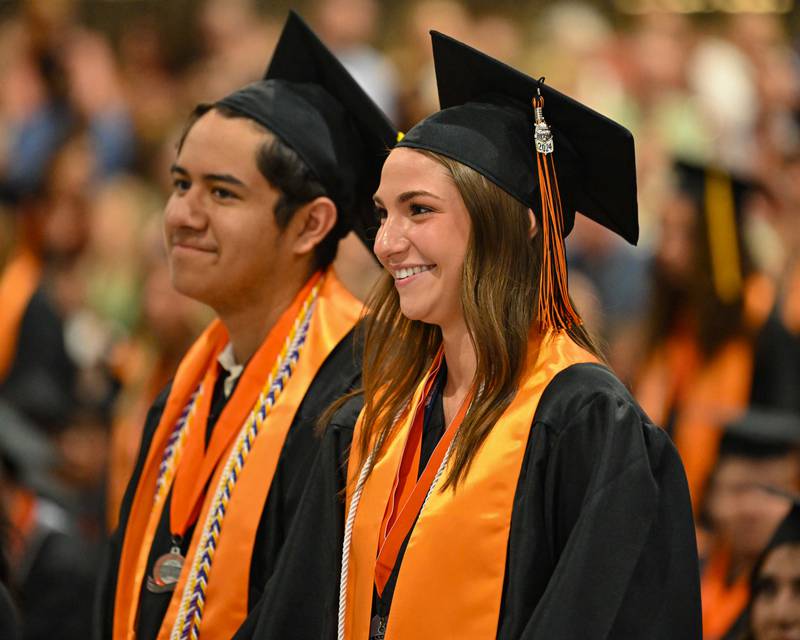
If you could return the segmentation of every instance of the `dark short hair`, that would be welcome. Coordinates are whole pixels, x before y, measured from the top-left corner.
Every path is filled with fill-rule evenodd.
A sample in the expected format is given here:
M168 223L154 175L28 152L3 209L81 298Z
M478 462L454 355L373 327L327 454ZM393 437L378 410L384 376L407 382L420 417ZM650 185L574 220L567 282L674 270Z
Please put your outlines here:
M274 210L275 220L280 230L285 229L298 209L318 197L329 196L325 188L302 158L276 135L272 135L259 146L255 160L258 170L269 183L281 193ZM336 254L338 243L347 231L342 215L337 206L337 219L335 225L324 239L314 248L314 268L324 268L332 262ZM187 120L181 133L176 149L180 151L190 130L201 117L213 109L225 117L248 119L266 133L271 133L259 123L245 115L228 107L207 103L201 103L196 106Z

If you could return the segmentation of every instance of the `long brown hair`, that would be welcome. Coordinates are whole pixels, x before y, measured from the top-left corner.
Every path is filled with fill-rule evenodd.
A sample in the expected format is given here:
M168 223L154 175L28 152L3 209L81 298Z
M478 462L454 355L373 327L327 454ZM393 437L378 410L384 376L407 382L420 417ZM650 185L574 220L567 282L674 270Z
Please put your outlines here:
M539 270L542 252L541 233L530 239L528 208L473 169L443 156L427 151L419 151L446 168L460 193L471 219L471 233L462 272L460 297L467 328L477 355L476 375L473 382L474 398L460 428L452 459L452 468L442 487L455 486L464 478L479 447L514 397L526 362L529 333L535 322ZM405 318L400 309L399 297L391 275L385 274L367 301L368 312L364 322L363 390L364 394L363 430L356 446L362 462L377 443L376 459L398 416L407 408L415 389L429 367L442 341L440 327ZM568 331L572 340L596 355L600 353L583 325L579 324Z

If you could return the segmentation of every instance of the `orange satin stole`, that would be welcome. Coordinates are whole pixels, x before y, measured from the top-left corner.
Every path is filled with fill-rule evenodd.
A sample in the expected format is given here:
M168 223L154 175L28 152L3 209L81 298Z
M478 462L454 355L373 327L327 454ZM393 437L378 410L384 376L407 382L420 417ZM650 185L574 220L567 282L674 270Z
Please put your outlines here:
M784 325L790 332L796 336L800 333L800 259L793 266L786 277L785 294L782 304L781 313L781 319Z
M210 574L200 634L204 638L231 638L247 616L250 564L257 529L284 442L297 410L325 359L358 321L362 306L341 284L330 268L324 276L304 347L291 379L271 410L264 428L260 431L229 502ZM216 357L228 341L227 333L219 321L215 321L200 337L179 366L165 410L156 432L138 485L124 542L118 579L114 620L114 640L134 640L140 592L155 529L161 517L163 502L154 507L153 500L158 469L167 439L186 402L209 367L216 367ZM258 351L249 364L218 421L234 420L243 425L275 362L257 362ZM191 541L181 575L158 635L159 640L169 638L211 503L222 476L224 464L219 464L213 475L199 513L198 523ZM304 289L284 314L294 319L308 291ZM205 425L197 424L199 434L204 437ZM286 326L279 318L278 326Z
M529 343L527 365L515 397L477 452L468 475L456 490L434 491L414 527L399 572L386 632L386 640L418 640L422 638L494 638L498 624L513 500L534 416L542 393L557 374L573 364L596 361L595 357L576 345L563 332L539 342L536 338ZM364 640L368 637L378 548L381 526L416 408L423 394L423 380L418 387L406 412L388 440L364 487L354 524L349 573L345 636L349 640ZM353 456L348 468L348 487L354 487L362 463ZM361 428L360 419L353 440L358 439Z
M718 548L712 553L701 579L703 634L704 640L718 640L732 627L747 605L749 594L749 588L747 572L737 577L732 584L727 582L731 559L729 550L725 548Z
M0 279L0 383L4 380L8 374L16 354L17 342L22 319L30 301L39 284L41 275L41 262L30 250L20 250L7 264Z

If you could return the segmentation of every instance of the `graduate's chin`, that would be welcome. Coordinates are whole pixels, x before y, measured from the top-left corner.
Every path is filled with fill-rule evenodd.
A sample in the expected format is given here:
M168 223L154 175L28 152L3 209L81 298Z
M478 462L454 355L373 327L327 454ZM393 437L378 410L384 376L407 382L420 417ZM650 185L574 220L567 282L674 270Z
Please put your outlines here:
M210 305L214 297L212 289L209 285L208 278L204 278L197 273L178 268L171 265L170 269L171 283L176 292L199 302Z

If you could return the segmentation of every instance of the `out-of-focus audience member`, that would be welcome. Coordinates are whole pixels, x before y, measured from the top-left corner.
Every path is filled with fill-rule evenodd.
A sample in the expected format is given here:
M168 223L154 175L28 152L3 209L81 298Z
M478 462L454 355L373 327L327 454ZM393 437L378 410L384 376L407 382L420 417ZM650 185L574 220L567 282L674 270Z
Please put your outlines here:
M757 370L763 372L754 382L762 394L770 393L782 399L784 408L800 412L800 310L800 146L796 152L785 157L779 170L771 179L771 189L777 203L772 209L772 222L778 242L770 245L775 261L773 272L778 287L772 321L777 327L772 333L772 339L759 346Z
M148 226L159 215L162 204L160 197L150 185L137 177L126 175L105 182L94 191L89 207L90 236L82 267L86 284L85 304L111 334L110 339L122 339L134 330L142 309L141 298L142 281L150 261L149 248L145 248L150 239L144 240Z
M393 64L387 56L372 46L381 22L381 3L377 0L315 0L313 12L316 19L315 23L321 38L370 96L393 122L398 116L397 94L397 74Z
M20 640L20 630L19 615L15 604L7 586L8 574L8 568L4 556L0 561L0 596L0 636L9 640ZM5 552L8 526L4 512L0 516L0 551Z
M780 640L800 637L800 501L795 497L791 509L780 525L756 564L751 580L751 597L748 609L747 631L741 640Z
M704 510L711 533L702 552L704 559L701 584L703 611L704 640L718 640L736 637L749 595L749 577L756 560L787 511L787 501L761 490L762 485L778 491L800 491L800 416L764 410L751 410L726 426L720 445L718 458L710 479Z
M19 640L21 630L18 610L9 589L10 569L8 559L8 549L10 537L10 526L4 505L0 503L0 636L13 640Z
M120 77L125 102L129 106L137 144L139 170L150 159L180 120L179 114L185 113L191 106L185 100L183 83L168 59L165 43L165 29L154 14L144 13L124 25L119 39Z
M19 21L11 21L0 26L2 62L0 66L0 119L0 182L4 191L17 197L33 192L43 181L49 160L63 138L68 127L70 118L66 102L66 88L55 61L50 53L34 50L31 44L32 35L26 32Z
M8 544L9 570L8 588L18 603L23 637L27 640L43 640L53 638L77 639L89 637L95 566L92 560L96 553L82 538L71 515L53 500L42 496L53 479L48 479L46 467L52 454L51 445L28 423L8 406L0 406L0 502L3 512L8 514L10 525ZM59 489L50 487L50 493L57 493Z
M65 333L66 318L80 301L80 284L76 277L76 264L86 244L87 234L84 188L89 169L82 136L68 138L51 161L43 185L38 191L25 196L15 207L16 255L4 266L1 287L5 300L10 299L16 312L6 317L1 342L6 355L4 373L0 379L0 396L44 429L57 429L62 426L73 399L77 376L76 363L67 348Z
M395 123L401 131L405 131L438 108L438 101L430 42L429 30L438 30L462 41L469 42L471 37L472 17L464 4L455 0L417 0L405 6L397 22L403 26L389 37L389 55L398 68L399 107Z
M263 60L268 60L277 40L280 29L280 20L275 20L261 14L258 10L254 0L205 0L196 12L198 41L201 45L197 61L189 71L186 81L186 104L196 104L202 102L212 102L238 88L261 78L265 71ZM185 112L184 108L180 113L182 117Z
M176 292L172 286L159 225L154 219L140 242L140 249L144 257L144 277L141 300L141 315L130 337L118 344L112 355L112 364L121 383L121 389L113 410L113 421L111 426L107 493L107 524L110 532L116 527L119 509L139 451L142 431L149 408L156 396L173 376L182 356L201 330L207 318L207 311L194 301Z
M135 151L134 129L116 61L108 41L103 35L77 29L67 41L62 54L67 83L69 103L77 121L85 123L94 155L93 173L92 178L96 180L112 176L133 166Z
M636 350L641 344L641 319L646 309L648 289L648 259L596 223L583 217L578 217L568 242L570 277L571 281L578 275L589 281L597 295L598 311L596 315L602 322L593 326L587 318L586 324L607 344L607 356L612 367L621 380L629 383L634 374L637 363Z
M744 235L747 199L754 186L720 170L681 162L675 165L676 185L672 196L663 203L660 235L653 266L650 317L643 367L635 385L636 396L652 419L671 434L683 460L696 513L701 502L705 485L714 463L721 433L719 424L747 407L751 400L754 372L754 347L756 334L764 328L772 304L771 287L755 270Z

